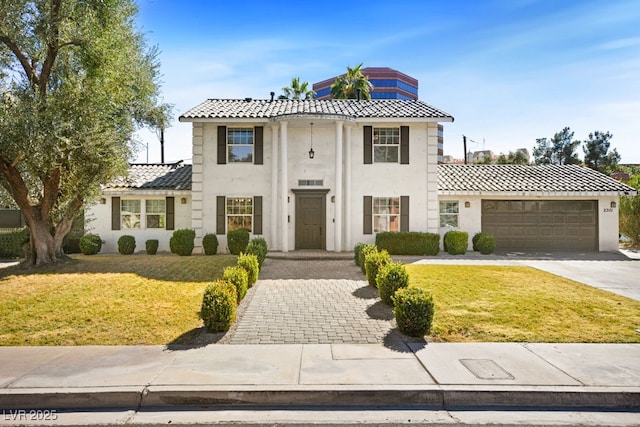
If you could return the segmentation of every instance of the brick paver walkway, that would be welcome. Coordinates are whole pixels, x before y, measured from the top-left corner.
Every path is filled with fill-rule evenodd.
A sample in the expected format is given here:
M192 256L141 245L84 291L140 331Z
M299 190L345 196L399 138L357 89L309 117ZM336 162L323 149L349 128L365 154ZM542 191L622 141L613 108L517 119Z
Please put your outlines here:
M391 308L381 302L375 289L368 285L365 277L351 260L297 260L267 259L260 275L260 279L243 302L240 317L229 332L220 342L227 344L269 344L292 343L300 344L319 343L380 343L393 344L403 340L396 331Z

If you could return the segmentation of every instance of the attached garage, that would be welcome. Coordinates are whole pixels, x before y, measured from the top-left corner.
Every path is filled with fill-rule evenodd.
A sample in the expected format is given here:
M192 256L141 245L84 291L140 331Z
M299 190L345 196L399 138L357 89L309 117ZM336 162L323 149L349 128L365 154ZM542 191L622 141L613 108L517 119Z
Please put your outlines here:
M483 232L493 234L496 240L496 246L504 250L540 251L544 250L563 251L598 251L598 223L597 200L481 200L482 211L481 228Z
M476 232L486 232L495 236L497 252L570 251L578 252L591 251L618 251L618 205L620 196L637 194L634 189L594 170L574 165L475 165L441 164L438 168L438 196L440 204L440 235L453 228L468 232L470 240Z

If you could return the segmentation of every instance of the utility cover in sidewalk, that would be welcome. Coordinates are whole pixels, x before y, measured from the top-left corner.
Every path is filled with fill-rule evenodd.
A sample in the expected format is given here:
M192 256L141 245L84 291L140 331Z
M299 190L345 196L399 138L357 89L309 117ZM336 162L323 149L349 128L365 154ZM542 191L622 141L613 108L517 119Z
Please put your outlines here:
M479 379L486 379L490 380L495 379L509 379L514 380L513 376L492 360L488 359L459 359L463 366Z

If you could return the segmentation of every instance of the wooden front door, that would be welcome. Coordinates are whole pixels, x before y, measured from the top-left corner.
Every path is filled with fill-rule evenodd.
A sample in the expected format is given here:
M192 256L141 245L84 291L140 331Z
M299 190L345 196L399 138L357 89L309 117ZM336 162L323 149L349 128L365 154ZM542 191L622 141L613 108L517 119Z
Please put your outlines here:
M325 204L326 194L310 193L298 193L296 196L296 213L295 222L296 226L295 241L295 249L325 249L326 245L326 208Z

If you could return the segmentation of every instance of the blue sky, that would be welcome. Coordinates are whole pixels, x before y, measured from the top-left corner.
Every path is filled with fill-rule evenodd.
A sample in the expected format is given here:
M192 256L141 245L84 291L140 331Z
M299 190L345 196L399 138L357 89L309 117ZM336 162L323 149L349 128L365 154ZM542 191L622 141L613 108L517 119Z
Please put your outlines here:
M165 134L165 161L191 158L191 124L176 121L179 115L208 98L268 98L271 91L279 95L293 76L312 83L343 73L347 66L391 67L419 80L419 98L453 115L456 122L445 124L445 153L462 159L462 134L468 137L470 150L490 149L496 153L533 148L536 138L551 137L568 125L580 141L596 129L613 133L612 145L622 156L622 163L640 163L640 0L324 1L322 2L200 0L139 0L138 27L160 51L163 102L175 104L175 121ZM146 130L138 134L144 145L148 145L148 161L160 162L158 137ZM137 162L147 162L147 149L140 150Z

